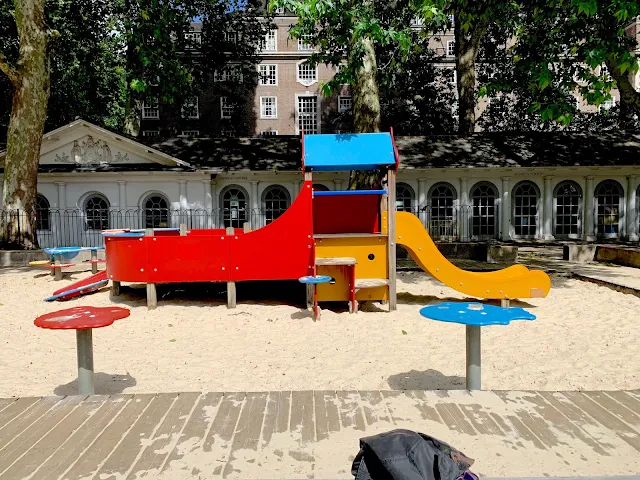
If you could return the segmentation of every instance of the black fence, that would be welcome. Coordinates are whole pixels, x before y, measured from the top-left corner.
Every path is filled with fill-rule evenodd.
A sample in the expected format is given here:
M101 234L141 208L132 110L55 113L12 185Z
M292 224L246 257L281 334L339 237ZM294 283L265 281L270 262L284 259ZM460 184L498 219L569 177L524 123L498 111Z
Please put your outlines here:
M182 224L186 224L188 229L242 228L246 222L252 230L263 227L280 216L286 210L276 209L261 209L255 210L238 208L219 210L193 209L178 210L162 209L96 209L84 211L77 209L45 209L36 211L36 225L38 242L41 248L59 246L98 246L103 244L102 230L108 229L127 228L133 229L171 227L177 228ZM474 207L455 207L426 205L409 210L403 209L417 216L435 241L443 242L466 241L486 241L498 238L498 208L492 206L490 210ZM19 243L26 230L29 221L25 212L0 210L0 221L13 223L12 238L4 238L4 228L0 233L0 243Z

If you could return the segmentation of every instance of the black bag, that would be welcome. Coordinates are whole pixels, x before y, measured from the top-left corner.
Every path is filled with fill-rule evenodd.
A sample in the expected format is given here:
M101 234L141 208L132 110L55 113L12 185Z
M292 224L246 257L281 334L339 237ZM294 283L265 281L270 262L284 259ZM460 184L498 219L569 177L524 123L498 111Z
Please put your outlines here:
M352 465L352 473L356 480L456 480L468 470L473 461L447 444L427 435L412 431L399 429L373 436L360 439L360 450Z

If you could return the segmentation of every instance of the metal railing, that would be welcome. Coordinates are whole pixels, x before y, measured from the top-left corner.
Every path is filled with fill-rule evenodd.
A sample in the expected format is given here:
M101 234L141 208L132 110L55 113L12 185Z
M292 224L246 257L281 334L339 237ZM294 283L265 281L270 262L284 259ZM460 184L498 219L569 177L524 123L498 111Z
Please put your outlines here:
M280 209L255 209L233 208L216 210L198 209L174 210L170 209L97 209L86 211L75 209L43 209L36 212L37 237L40 248L59 246L99 246L103 244L102 229L128 228L133 229L171 227L177 228L182 224L186 224L188 229L242 228L246 222L252 230L263 227L280 216L285 211ZM496 206L489 212L483 212L473 207L435 207L430 205L401 210L409 211L418 217L433 239L440 242L469 241L484 241L498 238L498 211ZM11 221L14 226L12 238L4 238L0 230L0 243L19 243L22 235L27 231L24 227L29 224L25 211L14 211L0 210L0 222Z

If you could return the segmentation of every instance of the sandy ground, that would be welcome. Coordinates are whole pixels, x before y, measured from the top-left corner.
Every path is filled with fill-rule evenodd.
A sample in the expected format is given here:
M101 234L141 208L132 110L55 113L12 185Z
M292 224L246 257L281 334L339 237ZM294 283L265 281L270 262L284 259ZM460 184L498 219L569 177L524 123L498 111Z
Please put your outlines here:
M41 300L59 287L90 275L86 272L74 273L60 283L38 270L0 270L0 397L76 393L76 348L74 332L42 330L32 324L37 315L77 305L119 305L131 308L131 316L106 328L94 330L94 349L97 393L199 391L438 389L464 388L465 368L464 326L423 320L418 313L420 306L446 299L465 298L421 273L400 273L398 282L399 300L398 311L391 314L382 310L385 306L367 305L368 312L350 315L343 310L323 310L322 321L313 323L308 312L286 298L300 291L295 283L277 288L283 298L250 302L240 299L237 309L227 310L220 295L213 301L195 287L182 292L160 291L160 307L153 312L145 309L144 288L123 289L123 295L112 303L106 290L68 302L46 303ZM483 329L483 387L487 389L518 390L640 389L639 323L640 298L599 286L558 277L547 299L533 299L521 304L539 317L535 322L517 322L509 326L488 327ZM264 286L252 292L265 297Z

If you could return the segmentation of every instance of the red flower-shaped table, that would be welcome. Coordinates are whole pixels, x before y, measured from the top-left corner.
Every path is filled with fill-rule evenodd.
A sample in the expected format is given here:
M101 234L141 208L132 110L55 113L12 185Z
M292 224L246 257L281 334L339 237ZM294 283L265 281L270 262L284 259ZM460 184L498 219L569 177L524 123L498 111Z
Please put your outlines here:
M92 329L109 326L116 320L128 317L130 313L129 309L117 307L95 307L79 306L43 315L35 319L34 323L37 327L49 329L76 329L77 347L78 381L79 395L94 395L94 379L92 333Z

